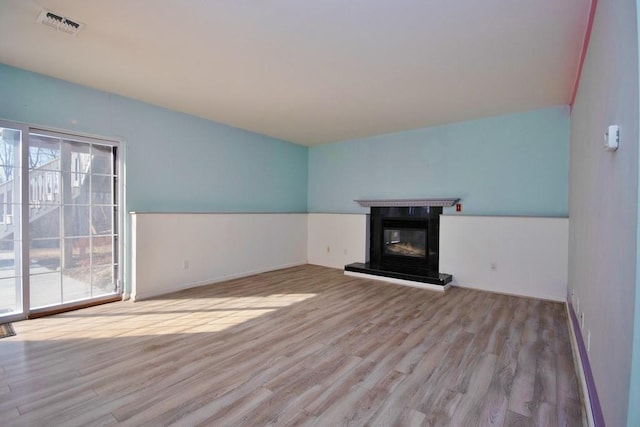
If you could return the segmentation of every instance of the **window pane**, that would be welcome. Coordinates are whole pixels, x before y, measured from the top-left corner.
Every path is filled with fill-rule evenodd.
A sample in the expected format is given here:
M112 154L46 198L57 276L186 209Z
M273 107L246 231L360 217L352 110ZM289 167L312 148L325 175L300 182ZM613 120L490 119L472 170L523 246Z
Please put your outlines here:
M8 239L13 240L14 236L13 234L16 226L15 222L20 220L19 213L20 205L0 203L0 240L4 239ZM0 196L0 200L3 198Z
M21 169L8 166L0 166L0 203L9 204L18 204L21 202L20 177Z
M56 238L52 239L47 239L31 240L29 255L30 256L29 265L31 274L39 274L52 272L60 270L61 255L60 248L60 240Z
M19 166L20 162L19 153L19 146L21 138L21 131L19 130L4 128L0 128L0 165L4 170L4 166ZM5 175L3 172L1 175Z
M74 205L70 206L64 206L64 237L79 236L88 236L90 229L89 215L90 211L90 206L79 206Z
M19 241L7 240L0 240L0 278L5 278L21 276L21 266L20 261L21 257L21 245ZM17 263L15 262L17 257Z
M0 192L4 193L10 189L13 189L14 181L13 181L16 174L19 174L19 169L13 166L5 165L0 165ZM1 154L0 157L1 160Z
M92 268L92 278L94 297L97 296L116 292L117 290L115 283L114 276L114 269L112 265L106 265Z
M92 163L90 172L94 174L114 175L113 166L113 148L108 146L94 145L92 147Z
M95 266L102 265L113 264L113 254L112 237L94 237L92 240L92 265Z
M90 151L90 145L86 143L64 140L63 139L62 144L63 157L62 166L62 172L83 173L88 173L90 168L90 162L91 158Z
M61 287L61 275L58 271L54 273L40 274L32 274L30 277L30 299L32 308L36 308L59 304L62 302Z
M114 203L113 198L113 177L104 175L91 175L91 182L92 204L108 204L110 205Z
M60 207L51 205L30 205L29 214L30 235L31 239L52 238L60 238Z
M54 205L60 203L61 197L60 177L59 172L51 171L35 170L29 172L29 200L30 204L38 206L43 205Z
M60 139L58 138L40 135L30 134L29 139L29 170L39 170L60 171Z
M63 301L66 302L89 298L92 296L90 268L88 267L84 267L78 268L63 270L62 282L63 296Z
M63 268L64 270L90 266L90 237L84 237L82 238L68 238L64 240L65 245L64 250L64 264Z
M0 278L0 315L8 314L22 311L21 291L22 281L22 277L15 277L11 278Z
M113 223L113 206L93 206L92 209L92 234L97 235L109 235L114 234Z
M54 171L34 170L29 173L29 199L30 203L35 205L50 204L59 204L61 199L60 178L59 172Z
M64 172L66 173L62 173L63 187L65 191L64 204L90 204L90 182L89 184L90 175L81 173L77 174Z

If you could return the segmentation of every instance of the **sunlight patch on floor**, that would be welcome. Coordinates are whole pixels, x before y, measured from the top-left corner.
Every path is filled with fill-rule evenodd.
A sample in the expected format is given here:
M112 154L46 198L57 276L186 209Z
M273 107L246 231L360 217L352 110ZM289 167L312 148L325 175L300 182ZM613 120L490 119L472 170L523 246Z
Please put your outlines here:
M298 294L275 294L267 296L180 299L174 298L133 302L113 303L122 305L115 310L110 306L107 314L101 315L99 307L42 318L18 323L18 331L28 332L28 341L41 340L60 340L109 337L123 337L195 333L219 332L316 296L313 292ZM91 317L92 323L95 327L91 330L87 330L81 326L84 322L78 322L78 317ZM190 307L185 310L180 307Z

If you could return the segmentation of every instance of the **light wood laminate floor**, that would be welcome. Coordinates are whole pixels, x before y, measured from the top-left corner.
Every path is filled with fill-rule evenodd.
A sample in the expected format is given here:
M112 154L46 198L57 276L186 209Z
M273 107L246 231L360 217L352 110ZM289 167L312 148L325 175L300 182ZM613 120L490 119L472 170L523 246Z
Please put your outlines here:
M144 425L195 425L236 426L289 425L526 426L583 425L584 418L568 336L565 311L562 304L456 288L444 295L429 291L344 276L341 271L315 266L302 266L193 289L142 302L119 302L14 324L18 336L0 340L0 422L3 426Z

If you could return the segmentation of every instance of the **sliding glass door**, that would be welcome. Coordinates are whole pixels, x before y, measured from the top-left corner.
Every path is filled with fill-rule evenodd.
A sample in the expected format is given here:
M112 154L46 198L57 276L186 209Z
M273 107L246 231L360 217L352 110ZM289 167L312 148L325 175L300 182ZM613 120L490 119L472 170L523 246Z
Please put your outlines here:
M119 287L118 236L118 189L117 182L118 162L116 142L39 130L18 130L5 127L0 148L0 208L3 218L0 222L0 317L4 315L45 311L117 296L122 292Z
M22 217L21 213L22 189L21 149L28 135L26 127L0 122L0 322L4 319L18 318L23 316L26 310L27 296L24 291L23 276L23 259L24 255L21 229Z
M30 305L32 309L71 303L111 295L118 293L117 276L116 181L116 147L99 142L75 139L49 134L31 132L29 136L29 213L30 235L29 247Z

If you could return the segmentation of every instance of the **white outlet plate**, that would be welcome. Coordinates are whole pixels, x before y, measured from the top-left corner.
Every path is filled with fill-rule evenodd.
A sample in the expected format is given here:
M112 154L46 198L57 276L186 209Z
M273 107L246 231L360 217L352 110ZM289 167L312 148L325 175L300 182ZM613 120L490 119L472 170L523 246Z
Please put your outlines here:
M610 125L605 133L604 140L605 144L604 145L605 150L612 152L617 150L619 145L619 125Z

